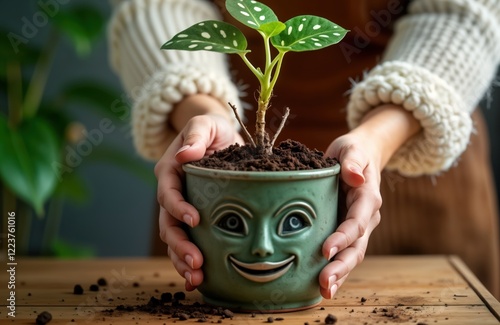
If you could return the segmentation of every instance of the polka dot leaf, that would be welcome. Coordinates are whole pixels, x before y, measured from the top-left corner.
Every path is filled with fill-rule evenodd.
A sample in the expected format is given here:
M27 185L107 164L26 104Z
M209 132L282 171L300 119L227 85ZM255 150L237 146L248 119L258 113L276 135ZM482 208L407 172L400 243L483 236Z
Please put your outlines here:
M197 51L201 50L232 54L233 53L245 53L250 51L247 48L247 40L241 31L233 25L221 21L209 20L194 25L178 33L170 40L165 43L161 48L167 50L178 50Z
M255 29L260 30L261 26L267 23L273 22L277 22L278 18L271 8L259 2L252 0L226 0L226 7L229 13L236 19L243 24L251 28Z
M316 50L324 48L337 43L341 41L348 31L336 24L322 17L307 15L301 15L293 18L285 22L286 27L283 32L271 38L273 46L283 51L288 51L299 52Z
M287 26L283 23L278 21L274 22L271 22L264 24L260 26L259 30L269 37L271 37L280 34L286 27Z
M271 154L277 134L272 138L266 133L266 114L282 65L283 59L286 53L318 50L340 42L348 31L336 24L322 17L307 15L303 15L292 18L284 23L278 20L277 16L269 7L255 0L226 0L225 4L228 12L239 22L257 31L262 37L264 43L263 66L255 66L246 55L251 50L247 50L247 40L244 35L237 27L225 22L212 20L199 23L192 26L177 34L163 45L161 49L195 51L202 50L233 54L238 54L246 65L259 81L257 116L255 135L255 142L243 124L241 125L251 143L256 147L262 149L264 154ZM273 46L277 53L272 51Z

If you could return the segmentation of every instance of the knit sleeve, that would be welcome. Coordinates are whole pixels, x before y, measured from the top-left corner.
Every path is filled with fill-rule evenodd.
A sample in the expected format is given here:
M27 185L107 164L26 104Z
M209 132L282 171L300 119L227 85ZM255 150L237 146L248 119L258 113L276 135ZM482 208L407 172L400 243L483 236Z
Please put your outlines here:
M204 51L193 52L183 51L168 51L160 49L162 45L180 31L200 21L212 19L220 19L219 12L210 2L201 0L110 0L115 9L108 28L109 49L111 66L120 78L132 101L132 132L135 148L144 158L155 160L160 158L176 132L169 126L168 118L172 108L186 96L200 93L211 95L219 100L232 112L227 102L241 109L237 88L231 80L226 57L222 54Z
M394 35L385 53L381 64L368 73L362 82L354 86L348 106L348 123L351 128L356 127L369 110L383 104L390 103L399 105L412 112L415 118L421 122L422 131L399 149L391 159L385 168L399 171L402 175L413 176L428 174L435 174L450 168L467 147L473 127L470 115L492 82L500 59L500 2L496 0L415 0L410 3L407 14L396 23Z

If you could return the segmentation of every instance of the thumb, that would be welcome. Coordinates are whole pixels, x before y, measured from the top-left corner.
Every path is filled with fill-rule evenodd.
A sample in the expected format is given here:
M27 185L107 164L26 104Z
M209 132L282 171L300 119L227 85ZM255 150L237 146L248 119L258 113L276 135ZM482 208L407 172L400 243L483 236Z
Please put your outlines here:
M212 137L212 123L210 123L209 119L201 118L193 118L186 126L183 130L181 136L181 142L180 147L175 154L176 160L180 163L184 163L197 160L203 158L208 148L211 144L213 140Z
M342 166L341 171L342 180L348 185L352 187L358 187L365 183L365 177L363 173L364 168L366 164L362 154L351 149L344 153L340 158L341 166Z
M341 171L340 172L344 181L348 185L353 187L357 187L363 185L365 182L365 176L363 175L363 171L360 166L355 163L351 162L353 161L349 161L346 163L345 161L342 165Z

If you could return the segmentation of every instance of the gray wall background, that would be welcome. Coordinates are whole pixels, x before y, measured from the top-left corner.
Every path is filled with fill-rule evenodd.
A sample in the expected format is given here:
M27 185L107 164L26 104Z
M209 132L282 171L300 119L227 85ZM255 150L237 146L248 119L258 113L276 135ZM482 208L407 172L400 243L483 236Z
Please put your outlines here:
M89 160L83 162L80 171L92 195L88 203L81 205L68 202L64 204L59 233L60 238L76 246L92 248L97 256L137 256L149 254L151 237L158 235L152 232L155 197L155 185L145 181L115 165L100 163L93 163ZM108 60L106 39L103 34L89 58L83 60L76 56L67 40L63 41L57 50L57 55L47 91L49 95L67 82L81 78L94 78L113 86L122 93L120 82L110 69ZM490 136L492 143L492 163L496 169L496 184L500 184L500 135L498 127L500 120L500 91L492 92L489 107L483 109L490 128ZM33 1L14 1L0 0L3 9L0 13L2 25L14 32L20 33L23 17L31 18L34 12ZM104 141L108 144L122 148L132 156L137 156L131 144L130 131L118 128L113 132L106 135ZM97 128L102 117L89 112L81 107L69 107L73 114L90 129ZM100 8L107 18L110 14L109 1L97 0L86 0ZM38 36L30 41L38 43L43 40L48 28L40 28ZM42 230L42 223L35 223L34 237L39 237ZM144 166L150 169L152 174L153 163L144 162ZM482 107L486 107L486 100Z

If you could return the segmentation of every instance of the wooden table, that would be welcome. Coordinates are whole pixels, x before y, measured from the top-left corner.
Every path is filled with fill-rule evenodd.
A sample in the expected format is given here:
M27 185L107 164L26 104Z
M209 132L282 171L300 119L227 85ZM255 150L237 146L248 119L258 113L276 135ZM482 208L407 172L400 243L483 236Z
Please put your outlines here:
M291 324L325 324L325 319L328 314L336 315L337 324L493 324L500 324L500 304L472 274L459 258L452 256L402 256L398 257L368 257L351 275L332 300L323 300L321 305L305 311L277 314L236 314L231 318L207 315L205 321L209 323L234 324L260 324L268 322L268 317L273 317L274 323ZM49 311L54 319L48 324L140 324L199 323L199 317L181 321L171 315L116 309L118 305L135 306L146 304L152 296L160 299L162 293L183 292L183 280L175 271L167 258L150 258L71 260L24 258L17 257L14 278L9 275L10 266L3 262L5 270L1 272L1 295L0 324L34 324L38 313ZM8 315L10 290L6 290L9 281L15 280L15 318ZM189 306L202 300L198 291L187 293L182 303ZM96 283L100 277L107 281L107 286L101 286L99 291L89 291L89 286ZM81 296L73 294L74 284L80 284L85 291Z

